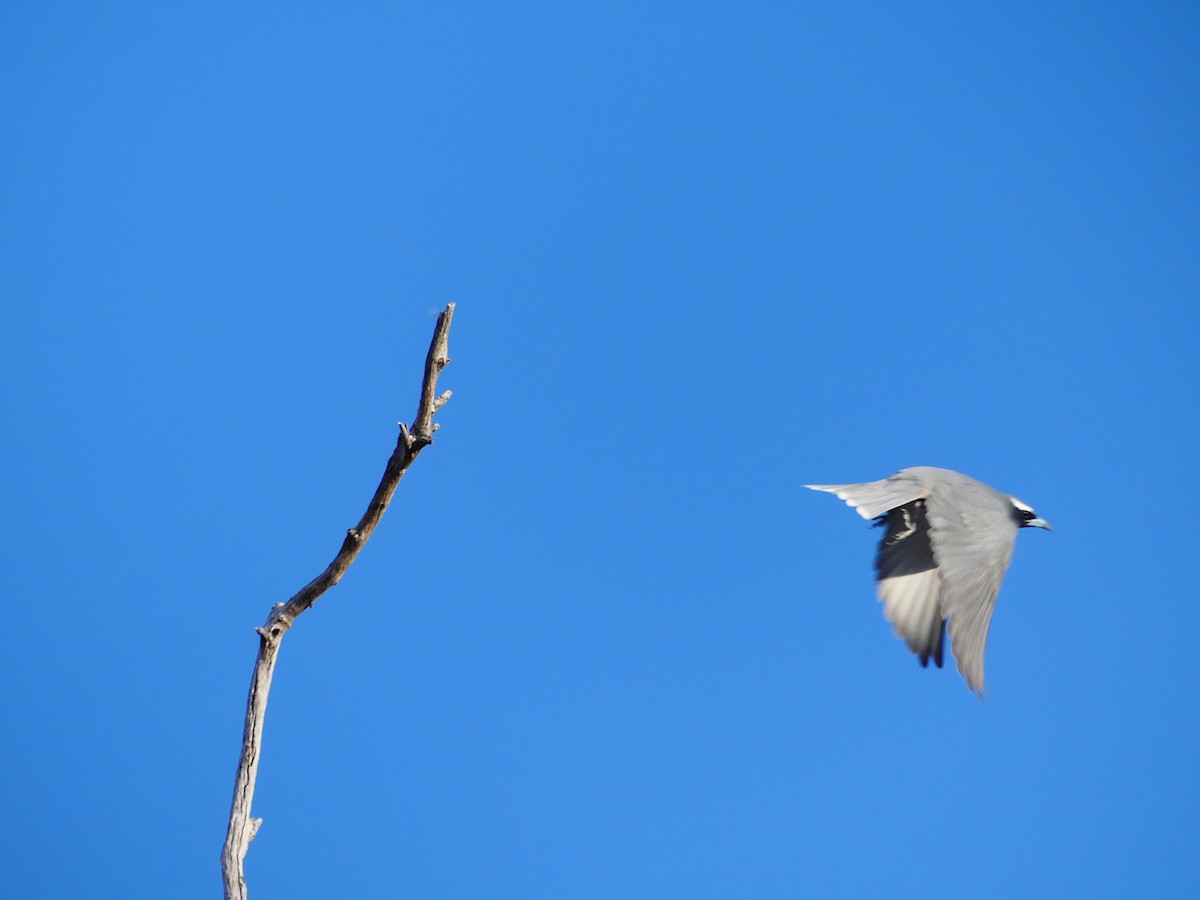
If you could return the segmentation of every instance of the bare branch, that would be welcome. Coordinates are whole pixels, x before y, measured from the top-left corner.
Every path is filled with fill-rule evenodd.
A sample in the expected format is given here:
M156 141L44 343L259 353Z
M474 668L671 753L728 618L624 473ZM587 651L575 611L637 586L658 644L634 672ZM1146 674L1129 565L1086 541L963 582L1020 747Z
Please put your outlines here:
M358 524L348 531L340 549L327 568L286 602L275 604L263 627L256 629L260 643L247 702L241 755L238 766L227 834L221 857L226 900L245 900L247 892L243 866L246 852L263 820L250 817L261 750L263 725L271 681L283 636L298 616L340 580L372 534L387 508L405 472L423 449L432 443L437 426L431 418L451 397L450 391L437 395L437 378L449 362L448 337L455 305L451 302L439 316L427 356L418 410L411 431L401 422L396 447L388 461L381 481Z

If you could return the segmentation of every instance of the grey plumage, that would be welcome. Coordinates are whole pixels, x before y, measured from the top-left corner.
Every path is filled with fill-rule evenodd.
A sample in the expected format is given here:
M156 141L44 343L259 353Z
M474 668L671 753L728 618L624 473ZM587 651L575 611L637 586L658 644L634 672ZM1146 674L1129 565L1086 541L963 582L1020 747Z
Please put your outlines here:
M925 667L931 658L939 668L943 663L944 632L949 633L958 670L973 691L982 695L985 689L983 670L986 640L997 594L1010 561L1018 528L1030 526L1051 529L1027 504L958 472L934 467L912 467L880 481L859 484L805 485L812 489L833 493L868 519L887 527L876 554L875 564L878 595L889 623Z

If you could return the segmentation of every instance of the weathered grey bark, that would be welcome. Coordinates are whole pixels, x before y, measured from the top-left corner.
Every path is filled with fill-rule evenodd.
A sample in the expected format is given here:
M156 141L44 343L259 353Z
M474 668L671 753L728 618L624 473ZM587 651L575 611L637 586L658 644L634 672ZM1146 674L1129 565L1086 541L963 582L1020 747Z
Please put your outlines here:
M261 750L263 724L273 674L282 638L295 619L341 578L371 535L388 506L403 475L422 450L431 443L438 426L432 422L434 413L449 400L451 391L437 395L437 378L448 362L448 337L455 305L451 302L439 316L426 360L419 406L411 431L402 422L396 448L388 461L383 477L359 523L348 531L340 550L327 568L286 602L275 605L263 627L257 628L260 644L247 702L242 749L237 771L227 834L221 856L225 896L229 900L245 900L248 892L242 865L248 848L263 820L250 817Z

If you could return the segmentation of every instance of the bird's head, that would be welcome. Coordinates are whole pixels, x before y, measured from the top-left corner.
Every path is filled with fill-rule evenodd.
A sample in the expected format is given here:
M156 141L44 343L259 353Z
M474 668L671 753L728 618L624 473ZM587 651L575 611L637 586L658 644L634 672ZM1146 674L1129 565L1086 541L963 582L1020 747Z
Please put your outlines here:
M1053 530L1049 523L1036 515L1035 511L1031 507L1015 497L1009 496L1010 501L1013 507L1013 515L1019 527L1036 527L1048 530Z

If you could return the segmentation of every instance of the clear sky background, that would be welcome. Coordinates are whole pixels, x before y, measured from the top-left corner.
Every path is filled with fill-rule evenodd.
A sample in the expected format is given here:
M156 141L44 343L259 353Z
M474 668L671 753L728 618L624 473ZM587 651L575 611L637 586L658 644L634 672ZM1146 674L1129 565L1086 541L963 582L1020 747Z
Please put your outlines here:
M5 825L0 894L7 897L214 897L256 637L253 628L328 562L374 490L401 419L411 420L435 311L457 301L442 427L354 568L286 637L271 699L247 875L254 898L697 898L830 896L1193 896L1200 888L1200 719L1195 537L1200 265L1200 17L1192 4L622 4L6 4L0 33L1 379L5 571L0 766ZM922 671L882 619L870 579L875 533L848 508L802 483L872 480L917 463L960 469L1030 502L1057 530L1021 534L990 634L986 704L951 669Z

